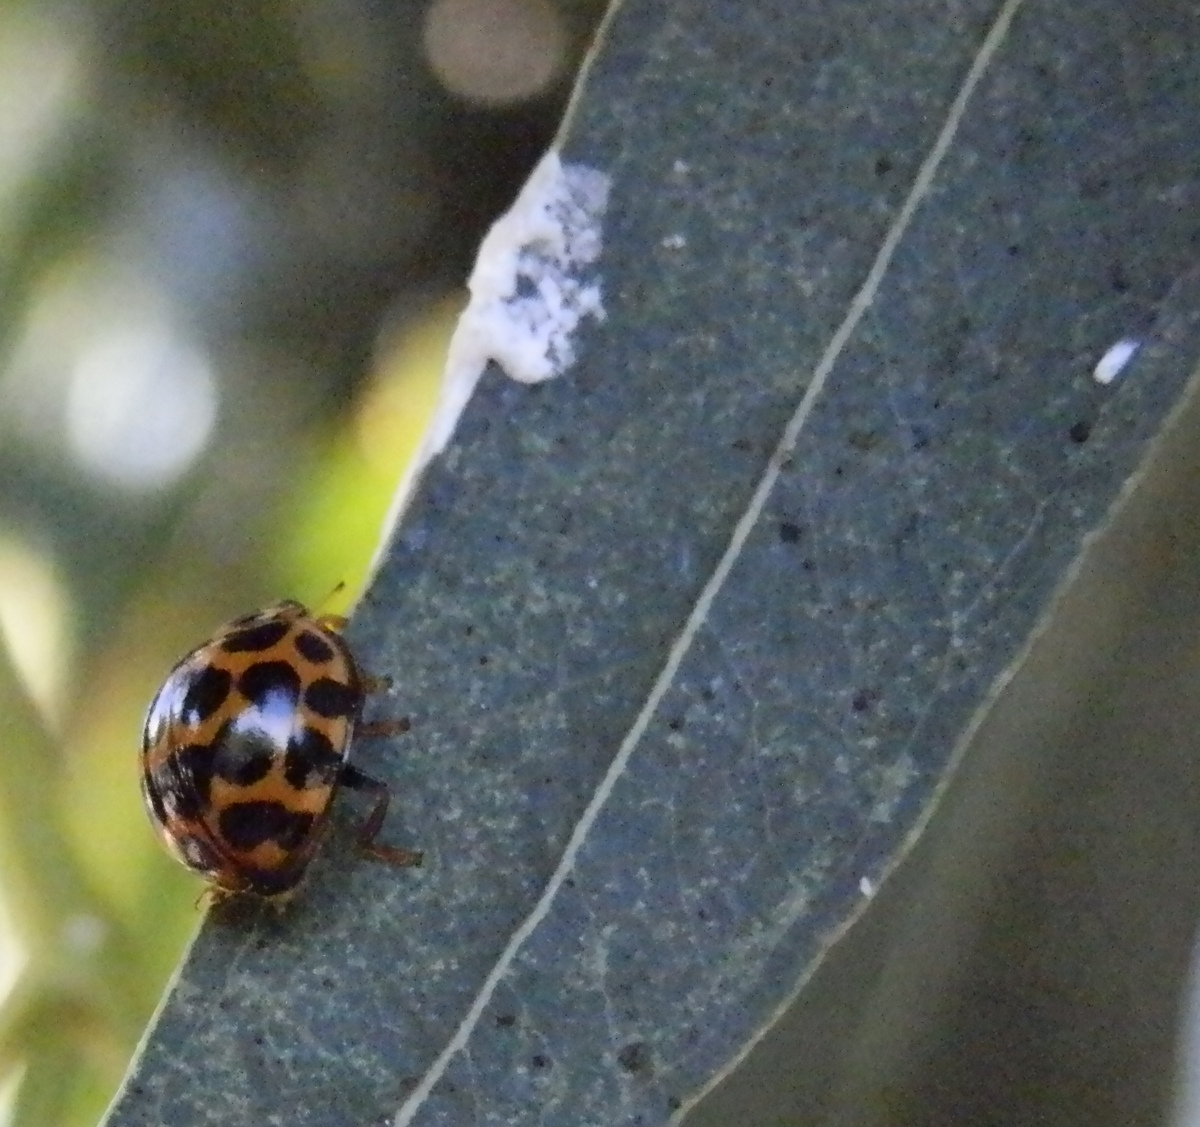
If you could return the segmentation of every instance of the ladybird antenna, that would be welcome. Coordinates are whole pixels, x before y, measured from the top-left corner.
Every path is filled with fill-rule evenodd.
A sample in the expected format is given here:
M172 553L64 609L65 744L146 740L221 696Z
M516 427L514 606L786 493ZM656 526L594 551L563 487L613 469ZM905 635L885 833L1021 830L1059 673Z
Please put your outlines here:
M323 612L327 611L332 600L344 591L347 585L345 579L338 581L325 595L316 606L317 612Z

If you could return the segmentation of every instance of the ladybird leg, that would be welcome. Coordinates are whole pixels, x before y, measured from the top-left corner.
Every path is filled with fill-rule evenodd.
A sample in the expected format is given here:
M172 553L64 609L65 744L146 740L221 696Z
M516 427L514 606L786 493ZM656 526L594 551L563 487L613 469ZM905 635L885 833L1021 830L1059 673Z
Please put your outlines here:
M391 687L393 683L392 678L385 675L379 676L364 676L360 677L360 686L365 694L372 694L385 691Z
M342 767L341 783L351 789L369 793L374 796L374 804L370 812L359 828L357 838L360 851L371 858L402 867L420 866L423 861L423 852L375 842L375 837L383 826L389 803L389 793L385 784L365 774L349 764Z
M348 618L342 615L328 614L317 615L315 620L319 626L331 632L339 634L344 630L348 623Z
M223 904L235 898L237 894L228 889L212 884L207 884L197 896L194 902L193 909L197 911L210 909L219 907Z

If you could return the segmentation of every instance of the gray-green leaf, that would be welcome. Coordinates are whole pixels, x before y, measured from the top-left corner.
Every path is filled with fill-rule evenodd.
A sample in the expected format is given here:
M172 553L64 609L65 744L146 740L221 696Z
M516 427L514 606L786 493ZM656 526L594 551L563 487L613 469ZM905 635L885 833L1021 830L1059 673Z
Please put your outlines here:
M108 1123L135 1124L656 1124L672 1119L769 1024L910 845L975 728L1186 390L1200 347L1196 146L1200 93L1194 44L1108 0L827 5L629 0L611 13L561 145L562 158L611 178L597 274L607 319L581 327L574 368L533 388L488 371L444 454L431 465L350 632L364 665L395 682L379 713L412 715L409 735L360 749L356 761L395 789L389 839L426 849L425 869L394 872L327 850L301 900L281 917L251 909L205 924ZM1106 383L1096 364L1123 338L1138 346Z

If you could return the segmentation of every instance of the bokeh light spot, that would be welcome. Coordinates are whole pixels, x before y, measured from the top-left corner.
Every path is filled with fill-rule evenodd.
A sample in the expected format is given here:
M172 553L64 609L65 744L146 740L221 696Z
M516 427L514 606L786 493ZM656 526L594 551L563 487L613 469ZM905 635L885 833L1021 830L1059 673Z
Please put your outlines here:
M543 93L560 73L566 60L567 35L559 9L549 0L434 0L427 12L424 33L424 45L429 64L441 82L452 92L468 101L493 107L526 100Z
M167 487L184 474L207 445L217 414L217 388L210 366L199 351L164 330L120 330L102 338L84 350L72 374L66 402L67 430L71 449L82 467L101 480L132 492L148 492Z
M51 561L26 543L16 539L0 540L0 629L16 670L30 696L51 728L57 729L61 720L64 691L66 687L69 651L73 639L69 637L70 608L67 593Z

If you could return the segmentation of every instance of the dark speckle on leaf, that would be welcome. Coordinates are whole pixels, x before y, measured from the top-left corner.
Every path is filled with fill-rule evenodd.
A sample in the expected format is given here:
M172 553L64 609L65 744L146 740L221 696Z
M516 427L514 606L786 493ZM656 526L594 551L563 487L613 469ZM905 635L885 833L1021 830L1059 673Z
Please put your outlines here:
M851 431L848 437L849 444L858 451L869 452L879 445L879 436L877 432L869 430Z
M862 713L868 711L877 700L879 696L878 690L866 688L858 691L854 696L851 703L854 711L858 713Z
M530 1062L531 1066L536 1069L543 1069L549 1067L551 1062L545 1055L539 1053L533 1055Z
M801 526L792 522L784 521L779 523L778 530L779 540L784 543L791 544L797 543L800 539L802 534L802 530Z
M1091 426L1088 422L1080 420L1072 425L1069 432L1072 441L1079 444L1086 442L1090 436L1091 430Z
M617 1060L622 1069L630 1073L647 1073L652 1071L652 1058L650 1047L643 1041L627 1043L617 1054Z

